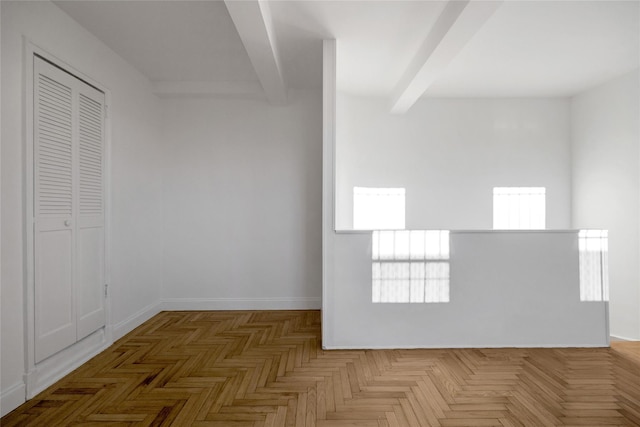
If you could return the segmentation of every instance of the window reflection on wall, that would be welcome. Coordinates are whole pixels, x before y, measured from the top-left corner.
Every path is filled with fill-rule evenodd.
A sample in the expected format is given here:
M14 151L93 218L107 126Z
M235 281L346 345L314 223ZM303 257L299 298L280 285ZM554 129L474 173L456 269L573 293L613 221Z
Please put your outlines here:
M609 301L608 262L608 230L580 230L578 239L579 245L580 290L580 301Z
M432 231L418 230L409 231L374 231L372 238L372 303L436 303L449 302L449 231L443 230Z

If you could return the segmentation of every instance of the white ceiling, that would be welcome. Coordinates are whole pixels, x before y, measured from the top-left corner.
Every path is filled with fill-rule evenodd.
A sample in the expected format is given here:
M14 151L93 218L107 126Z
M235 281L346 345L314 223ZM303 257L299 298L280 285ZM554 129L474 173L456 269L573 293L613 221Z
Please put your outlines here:
M224 3L220 1L79 1L54 1L58 6L151 80L156 81L256 81L257 77Z
M451 63L442 76L425 93L429 96L467 96L476 97L493 96L516 97L541 96L570 96L629 71L639 66L640 38L640 1L519 1L504 3Z
M317 69L317 79L321 80L321 44L317 48L317 62L308 54L304 56L305 49L313 49L310 40L320 40L324 38L336 38L338 46L338 79L337 84L339 89L364 94L388 94L400 79L406 67L445 5L445 1L271 1L271 8L279 38L286 40L301 40L297 62L299 68L312 73ZM306 65L313 65L315 70L306 70Z
M426 96L514 97L570 96L638 67L640 46L640 1L505 1L443 71L426 92ZM362 95L390 96L445 5L444 1L273 1L269 3L285 83L292 88L317 88L321 86L322 38L336 38L338 42L338 89ZM154 82L255 82L258 78L223 1L77 1L54 1L62 9Z

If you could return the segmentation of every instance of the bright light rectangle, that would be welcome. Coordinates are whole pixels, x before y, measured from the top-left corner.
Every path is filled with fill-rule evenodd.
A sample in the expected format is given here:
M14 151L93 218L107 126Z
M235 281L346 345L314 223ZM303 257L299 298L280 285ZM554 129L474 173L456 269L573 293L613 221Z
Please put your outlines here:
M412 230L390 231L374 231L372 235L372 303L438 303L449 302L449 231L443 230Z
M493 187L493 229L500 229L508 230L519 229L528 229L532 230L545 229L546 195L546 189L543 187Z
M357 230L392 230L405 228L405 194L406 192L404 188L380 188L354 187L353 192L353 228Z
M580 279L580 301L609 301L608 256L608 230L579 230L579 257Z

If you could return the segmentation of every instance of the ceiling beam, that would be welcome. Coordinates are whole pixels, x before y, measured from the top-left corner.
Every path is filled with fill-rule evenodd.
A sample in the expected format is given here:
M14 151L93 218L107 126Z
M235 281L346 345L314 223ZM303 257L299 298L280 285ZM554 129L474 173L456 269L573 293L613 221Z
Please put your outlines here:
M393 93L391 113L402 114L409 110L428 88L441 74L447 66L500 6L502 1L449 0L397 85Z
M283 105L287 103L287 88L284 80L269 6L266 0L225 0L225 3L250 59L252 64L269 102L275 105Z

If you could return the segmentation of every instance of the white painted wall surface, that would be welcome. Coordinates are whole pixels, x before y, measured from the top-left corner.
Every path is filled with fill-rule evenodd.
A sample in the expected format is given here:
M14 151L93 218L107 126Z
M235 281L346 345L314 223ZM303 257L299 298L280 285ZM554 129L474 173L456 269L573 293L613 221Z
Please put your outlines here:
M164 181L164 278L163 301L166 309L238 309L319 308L321 289L321 97L319 91L292 91L288 106L275 107L262 100L202 99L163 99Z
M115 325L117 337L136 325L136 315L159 301L161 278L161 177L159 139L159 101L152 93L149 81L118 56L50 2L19 2L1 1L2 104L2 215L2 242L1 358L0 383L3 414L23 402L25 397L23 376L25 372L24 335L24 256L23 168L24 164L23 149L23 86L23 37L104 85L111 91L111 142L111 299L111 324Z
M334 297L335 272L335 242L336 238L335 229L335 151L336 123L337 43L335 39L323 40L323 71L322 78L323 82L322 95L322 313L322 337L323 345L334 336L334 302L330 299Z
M611 334L620 338L640 339L640 92L639 87L640 73L636 70L586 92L573 98L571 104L572 111L573 205L572 225L576 228L600 228L609 230L610 298Z
M421 99L404 115L390 115L388 100L339 94L337 100L336 147L336 177L337 229L352 229L353 213L353 187L406 187L406 229L492 229L492 188L498 186L530 186L547 188L547 229L565 229L570 227L570 136L569 101L565 99Z
M451 302L435 304L372 304L371 299L371 234L364 232L336 232L333 215L334 199L334 158L337 125L336 121L335 64L335 42L325 41L324 49L323 104L323 344L326 348L522 346L606 346L608 341L607 302L580 303L577 243L577 231L510 232L476 231L451 233ZM566 138L568 113L565 102L560 125ZM564 146L562 167L567 168L567 150ZM566 225L569 214L567 210L562 216ZM567 169L559 175L570 173Z
M334 233L334 281L326 305L330 305L333 314L322 344L328 348L497 347L527 347L608 346L606 302L580 302L577 243L577 231L506 232L494 231L451 232L450 303L377 303L371 303L371 233Z

